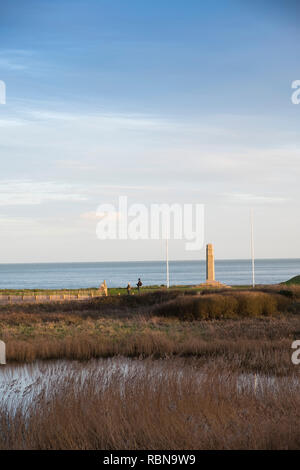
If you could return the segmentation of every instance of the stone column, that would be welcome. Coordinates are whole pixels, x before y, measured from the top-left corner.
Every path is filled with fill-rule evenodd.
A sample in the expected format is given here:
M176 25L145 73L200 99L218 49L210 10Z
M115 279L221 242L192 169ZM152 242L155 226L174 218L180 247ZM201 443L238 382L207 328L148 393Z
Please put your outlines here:
M214 254L213 245L211 244L207 244L206 249L206 281L208 282L215 281L215 275L214 258Z

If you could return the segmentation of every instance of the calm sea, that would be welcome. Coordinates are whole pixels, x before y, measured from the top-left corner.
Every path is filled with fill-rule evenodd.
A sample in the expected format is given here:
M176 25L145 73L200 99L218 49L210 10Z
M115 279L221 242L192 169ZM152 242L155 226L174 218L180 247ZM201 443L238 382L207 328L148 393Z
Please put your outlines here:
M105 279L109 287L125 287L129 281L133 286L140 276L144 285L159 285L166 284L165 263L161 261L153 262L109 262L87 263L50 263L28 264L0 264L0 288L16 289L21 288L43 288L47 289L97 287ZM300 259L269 259L265 260L256 260L256 284L270 284L284 281L300 273ZM230 285L245 285L251 283L251 260L217 260L215 267L217 280ZM191 284L197 284L205 281L205 261L170 261L170 285Z

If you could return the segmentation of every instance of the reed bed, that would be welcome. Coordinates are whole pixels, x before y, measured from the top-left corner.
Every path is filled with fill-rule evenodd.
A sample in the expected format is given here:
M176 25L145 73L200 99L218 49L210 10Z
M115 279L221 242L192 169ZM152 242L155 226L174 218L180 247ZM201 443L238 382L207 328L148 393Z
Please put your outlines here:
M183 357L198 357L203 363L209 359L223 358L231 367L241 371L257 371L279 375L294 374L295 368L291 361L291 340L285 339L272 341L241 339L237 342L229 339L217 339L213 341L205 341L195 335L189 337L179 342L158 331L150 332L132 334L117 339L109 338L100 339L95 337L82 335L60 339L37 339L30 341L15 340L7 343L7 358L8 362L29 363L40 359L45 360L54 359L87 360L94 358L103 358L119 356L125 356L131 358L167 358L176 356Z
M294 377L279 378L237 374L220 360L201 365L197 360L131 361L119 359L99 362L93 361L86 364L74 363L58 367L45 365L38 371L31 386L24 387L22 393L33 394L27 402L11 399L9 403L1 402L0 413L0 449L103 449L107 450L164 449L300 449L300 391L299 380ZM37 384L35 380L37 375L44 378L45 386Z

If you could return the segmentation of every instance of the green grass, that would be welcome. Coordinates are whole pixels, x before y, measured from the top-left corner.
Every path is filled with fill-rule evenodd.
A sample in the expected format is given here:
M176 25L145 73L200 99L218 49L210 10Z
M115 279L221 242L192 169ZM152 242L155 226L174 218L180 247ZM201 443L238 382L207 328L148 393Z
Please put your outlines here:
M81 294L81 295L94 293L95 294L100 290L96 287L89 287L91 288L68 289L0 289L0 295L15 295L13 296L21 295L53 295L66 294L74 295ZM205 290L205 291L214 290L213 288L209 288L201 287L193 285L174 285L169 288L168 291L187 291L191 293L196 293ZM142 286L140 293L149 293L163 290L167 290L165 285L151 285L149 286ZM123 295L127 295L127 289L124 287L118 287L114 288L108 288L108 295L113 296ZM241 286L231 286L235 290L249 288L249 286L239 285ZM132 286L131 295L137 295L138 291L136 287Z
M300 285L300 275L299 275L297 276L296 276L281 284L290 285Z

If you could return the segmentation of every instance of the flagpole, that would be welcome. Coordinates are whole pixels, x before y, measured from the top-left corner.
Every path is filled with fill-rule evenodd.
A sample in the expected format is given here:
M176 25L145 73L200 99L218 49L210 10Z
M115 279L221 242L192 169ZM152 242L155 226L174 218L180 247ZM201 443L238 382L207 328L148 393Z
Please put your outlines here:
M167 234L166 241L166 280L167 288L169 288L169 263L168 246L168 236Z
M254 289L255 285L255 267L254 248L254 224L253 209L251 209L251 249L252 267L252 286Z

